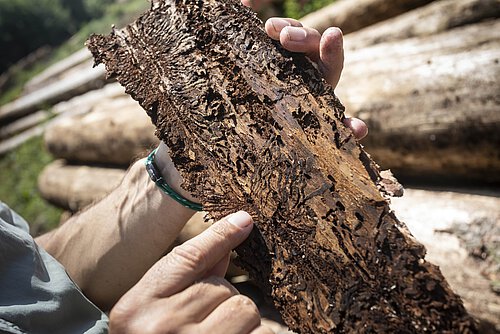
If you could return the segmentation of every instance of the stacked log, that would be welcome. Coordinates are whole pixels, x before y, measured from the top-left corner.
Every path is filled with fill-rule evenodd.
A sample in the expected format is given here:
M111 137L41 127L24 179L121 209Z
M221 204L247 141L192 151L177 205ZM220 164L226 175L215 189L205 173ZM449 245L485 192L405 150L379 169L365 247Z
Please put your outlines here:
M6 124L12 120L19 118L35 111L43 105L50 105L70 98L74 96L82 94L88 91L102 87L104 84L104 77L105 69L102 67L97 67L93 69L86 68L84 71L67 78L63 80L52 83L42 89L35 91L16 100L0 107L0 123Z
M116 165L125 167L159 143L154 134L154 128L149 119L140 106L127 96L104 102L99 103L90 113L80 115L70 118L65 118L53 123L46 131L44 139L48 150L55 156L77 163Z
M140 106L125 93L122 87L115 83L97 91L91 92L55 106L54 109L62 115L50 123L45 132L44 138L45 144L51 154L58 159L65 159L48 166L39 178L39 188L42 194L46 199L67 210L75 212L111 191L121 179L130 163L141 157L158 143L151 123ZM74 179L83 180L74 183Z
M339 0L334 3L304 17L301 20L305 25L316 29L321 32L332 26L336 26L341 28L345 34L353 32L372 25L376 23L396 16L429 3L434 0L358 0L354 1L350 0Z
M349 50L360 49L368 46L415 37L429 36L443 32L466 25L481 22L488 19L494 19L500 17L500 0L442 0L433 2L425 6L420 7L416 9L349 34L345 39L344 47Z
M375 45L358 50L346 50L345 71L336 92L346 106L347 112L366 120L371 133L364 142L368 150L384 168L390 168L398 175L417 177L421 176L500 182L500 98L500 63L500 20L494 20L458 28L427 37L420 37Z
M72 72L74 68L84 63L86 67L91 63L92 59L91 55L86 48L83 48L49 67L26 83L26 84L23 88L23 94L25 95L40 89L49 84L59 80L63 77L67 77Z
M126 170L112 168L94 167L79 165L69 165L63 160L57 160L48 165L40 175L38 181L38 188L44 198L59 207L74 212L80 210L102 198L113 190L121 182Z

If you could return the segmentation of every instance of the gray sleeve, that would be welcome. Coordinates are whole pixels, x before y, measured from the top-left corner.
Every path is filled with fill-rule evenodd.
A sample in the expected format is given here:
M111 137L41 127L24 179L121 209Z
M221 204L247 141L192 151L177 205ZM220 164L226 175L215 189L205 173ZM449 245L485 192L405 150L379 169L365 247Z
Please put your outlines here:
M7 207L4 203L0 202L0 333L107 333L108 319L106 315L87 299L70 278L62 265L36 244L28 232L28 224L18 215Z

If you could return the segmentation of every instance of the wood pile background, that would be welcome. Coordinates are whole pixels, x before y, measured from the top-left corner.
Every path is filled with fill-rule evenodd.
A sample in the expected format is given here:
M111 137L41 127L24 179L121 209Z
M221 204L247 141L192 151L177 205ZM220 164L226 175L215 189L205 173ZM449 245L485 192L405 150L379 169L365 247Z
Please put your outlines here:
M458 187L465 183L497 189L500 179L500 0L340 0L335 3L304 18L304 24L322 30L329 26L340 26L345 32L345 68L336 92L345 106L348 114L362 118L369 126L370 133L362 143L382 168L391 168L396 176L429 189L445 180ZM48 166L39 179L39 189L47 199L70 212L75 212L109 193L119 182L130 162L146 155L158 142L153 133L154 129L145 112L115 83L105 81L103 67L91 68L90 52L83 50L47 70L26 85L25 94L18 100L0 107L0 155L14 148L29 138L43 133L47 148L59 160ZM458 223L465 227L477 222L498 228L500 219L500 203L498 192L475 195L458 192L427 191L408 189L404 197L393 201L392 207L415 235L429 249L428 259L439 265L453 289L463 297L466 306L473 315L483 320L484 332L500 331L500 301L489 285L500 278L497 271L487 277L481 274L482 262L473 260L464 243L464 237L453 232ZM198 214L183 234L180 241L187 239L207 225ZM489 247L500 247L497 241L488 243Z

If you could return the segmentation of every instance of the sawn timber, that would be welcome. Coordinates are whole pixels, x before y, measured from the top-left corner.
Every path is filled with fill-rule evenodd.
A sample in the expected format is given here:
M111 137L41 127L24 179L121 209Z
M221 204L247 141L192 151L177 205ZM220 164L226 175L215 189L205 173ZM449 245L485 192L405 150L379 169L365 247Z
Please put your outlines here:
M381 178L377 167L343 123L343 107L313 65L303 56L289 53L267 37L255 15L236 1L164 1L156 0L149 11L132 24L107 36L92 36L87 44L98 63L105 63L109 77L115 77L148 113L156 127L158 137L170 146L172 158L185 181L184 187L201 200L205 209L216 219L238 210L247 210L254 218L257 226L248 240L237 249L242 265L272 298L287 325L298 333L369 333L474 332L474 322L466 312L459 297L452 292L437 267L424 260L425 250L411 235L391 211L379 184Z

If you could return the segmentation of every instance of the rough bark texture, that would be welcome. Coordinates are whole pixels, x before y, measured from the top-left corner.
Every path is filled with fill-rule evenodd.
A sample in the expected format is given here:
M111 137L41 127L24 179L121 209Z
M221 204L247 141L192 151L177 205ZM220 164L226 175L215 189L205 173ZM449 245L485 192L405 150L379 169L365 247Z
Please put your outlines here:
M312 65L302 56L293 56L280 48L264 34L261 21L235 1L153 1L152 9L131 25L108 36L92 36L88 44L98 63L104 62L110 75L116 77L149 114L157 128L157 135L170 146L173 160L186 181L185 187L203 201L204 207L215 219L239 209L247 210L256 220L256 230L238 250L242 264L273 299L285 322L298 333L324 333L335 332L368 333L474 332L474 324L466 312L459 297L452 292L437 267L424 260L425 249L413 239L403 224L397 220L377 185L380 178L376 165L361 148L348 129L342 125L343 107Z
M434 0L339 0L334 3L306 16L301 19L305 26L313 27L321 32L332 26L336 26L341 28L345 34L353 32L374 24L396 16L418 7L432 2Z
M458 27L483 21L488 19L500 17L500 0L443 0L439 1L435 1L426 6L420 7L411 11L360 30L346 36L344 46L348 49L360 49L370 45L399 40L420 36L428 36L440 33Z
M500 69L500 19L461 27L438 34L380 44L356 50L346 50L345 70L336 91L350 114L361 118L369 125L370 135L362 142L383 168L390 168L397 176L451 178L458 180L500 182Z

